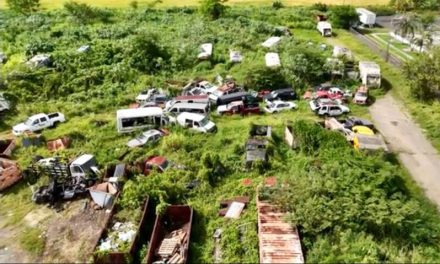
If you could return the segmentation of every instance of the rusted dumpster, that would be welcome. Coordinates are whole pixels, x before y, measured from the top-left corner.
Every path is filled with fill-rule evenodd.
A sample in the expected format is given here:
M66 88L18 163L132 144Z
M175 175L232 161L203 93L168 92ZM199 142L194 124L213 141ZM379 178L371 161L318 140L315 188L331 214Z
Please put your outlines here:
M148 254L142 262L145 263L151 264L155 262L160 262L172 264L175 263L186 263L188 258L188 254L192 222L193 214L193 210L190 206L184 205L173 205L168 206L163 216L157 216L155 222L149 245Z
M260 263L304 263L304 259L301 244L299 233L297 228L288 223L284 219L285 213L268 201L261 201L257 195L258 225L259 249Z
M6 139L4 140L0 140L0 157L4 157L8 158L11 157L12 153L12 152L15 148L16 145L14 140L10 139Z
M141 209L142 211L137 227L130 228L130 230L116 230L115 226L119 226L118 228L125 224L127 227L127 222L116 222L115 216L118 211L117 207L114 209L112 214L97 243L95 247L95 252L93 258L95 263L131 263L140 249L141 245L141 236L147 232L147 225L149 213L149 199L147 199ZM117 235L119 239L123 240L127 238L132 238L126 251L115 249L109 239L110 231L118 231Z
M22 179L22 174L16 162L8 159L0 158L0 192L5 190L18 182Z

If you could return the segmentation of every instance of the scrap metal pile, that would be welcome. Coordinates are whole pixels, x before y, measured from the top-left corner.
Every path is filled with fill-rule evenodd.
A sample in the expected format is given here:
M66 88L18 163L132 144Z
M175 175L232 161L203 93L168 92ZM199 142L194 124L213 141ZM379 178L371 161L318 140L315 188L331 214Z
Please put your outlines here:
M182 227L182 229L174 230L167 236L164 239L161 243L156 255L162 259L153 263L157 264L162 263L175 264L180 263L184 263L185 256L184 255L184 251L182 245L186 244L186 241L188 238L187 234Z

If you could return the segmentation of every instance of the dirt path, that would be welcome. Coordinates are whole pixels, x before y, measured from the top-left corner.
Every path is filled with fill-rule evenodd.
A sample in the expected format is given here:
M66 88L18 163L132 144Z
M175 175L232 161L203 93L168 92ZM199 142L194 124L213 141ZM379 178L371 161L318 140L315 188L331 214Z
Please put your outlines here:
M424 189L427 197L437 204L440 210L440 156L436 150L423 134L421 128L411 119L409 114L403 109L401 104L388 93L386 96L376 101L370 108L370 112L375 124L379 130L385 137L390 146L391 150L399 155L400 160L410 173L415 181Z

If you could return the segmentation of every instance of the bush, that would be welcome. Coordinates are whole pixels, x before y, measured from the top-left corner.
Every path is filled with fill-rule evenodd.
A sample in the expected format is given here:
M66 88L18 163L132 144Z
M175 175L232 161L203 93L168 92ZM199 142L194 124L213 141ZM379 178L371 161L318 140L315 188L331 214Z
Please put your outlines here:
M319 3L321 2L313 4L311 8L314 10L316 10L322 12L327 12L328 10L328 5L324 3Z
M211 19L215 20L221 17L224 13L227 7L223 4L228 1L226 0L201 0L199 9L201 13L202 14L207 17Z
M346 5L341 5L339 6L335 6L331 7L330 12L330 19L334 27L339 28L348 29L354 24L359 21L358 20L358 15L355 10L356 9L352 6Z
M279 9L284 8L284 4L280 1L274 1L272 4L272 8L277 9Z
M9 8L14 11L19 13L26 14L37 11L39 7L39 0L6 0L6 2Z

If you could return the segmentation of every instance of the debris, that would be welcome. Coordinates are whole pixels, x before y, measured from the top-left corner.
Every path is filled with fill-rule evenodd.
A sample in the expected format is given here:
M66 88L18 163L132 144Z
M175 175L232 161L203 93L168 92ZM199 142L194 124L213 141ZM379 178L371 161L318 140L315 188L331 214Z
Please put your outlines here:
M281 66L281 62L278 53L267 53L265 56L266 66L270 68L276 68Z
M215 231L213 236L214 240L214 263L221 263L221 247L220 242L222 233L222 229L218 228Z
M82 53L86 52L90 50L90 46L88 45L84 45L79 48L77 50L78 53Z
M71 141L69 137L65 136L64 137L53 140L49 140L47 143L47 147L49 150L50 151L54 151L61 150L69 148Z
M35 67L46 67L50 65L51 64L51 60L49 55L43 54L38 54L33 57L26 63L28 66Z
M157 216L156 219L153 232L149 244L148 254L142 262L150 264L155 263L186 263L187 259L190 237L193 213L193 211L191 207L184 205L173 205L168 206L163 216Z
M0 64L5 64L6 63L8 59L6 55L4 53L0 52Z
M22 179L22 175L17 163L11 160L0 158L0 191L2 191L10 187Z
M205 43L200 46L201 52L197 55L198 59L203 60L205 60L211 57L213 49L213 44L211 43Z
M242 185L247 187L252 185L253 182L252 181L250 178L246 178L242 180Z
M282 38L280 37L271 37L264 42L262 44L263 47L270 48L276 45L280 42Z
M133 223L129 222L122 223L120 222L115 222L113 226L112 226L106 239L102 239L98 247L99 251L114 251L118 250L120 246L121 246L125 243L131 243L135 236L137 231L137 227Z
M89 188L90 193L94 202L102 208L108 207L113 204L113 202L117 193L118 193L118 189L112 183L108 182L104 182L104 183L97 184Z
M45 138L41 135L36 135L32 133L28 133L25 135L27 136L22 138L22 146L26 148L34 146L40 146L44 144Z
M245 204L244 203L236 202L234 201L228 208L227 212L226 213L225 218L229 218L238 219L245 206Z
M230 51L230 61L234 63L237 63L242 62L243 58L243 57L239 51Z
M6 139L4 140L0 140L0 157L11 157L12 153L12 152L15 148L15 141L11 139Z

